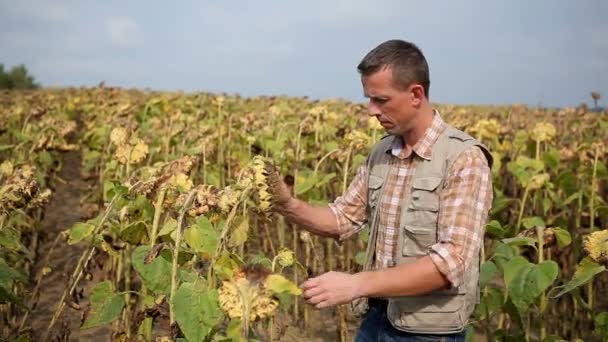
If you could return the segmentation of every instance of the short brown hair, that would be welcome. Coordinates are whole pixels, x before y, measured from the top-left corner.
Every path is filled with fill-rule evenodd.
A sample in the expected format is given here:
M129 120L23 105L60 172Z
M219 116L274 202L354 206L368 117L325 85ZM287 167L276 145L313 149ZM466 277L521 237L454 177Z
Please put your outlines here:
M415 82L423 86L427 99L429 96L430 78L428 64L422 52L415 44L401 40L389 40L382 43L368 53L359 64L357 68L359 72L362 76L368 76L380 70L388 67L392 69L393 77L396 86L405 89Z

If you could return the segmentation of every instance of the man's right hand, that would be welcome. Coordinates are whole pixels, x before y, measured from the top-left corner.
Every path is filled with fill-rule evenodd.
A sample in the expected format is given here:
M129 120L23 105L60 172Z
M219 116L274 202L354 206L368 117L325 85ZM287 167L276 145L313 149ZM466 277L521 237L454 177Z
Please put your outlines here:
M282 177L278 176L278 181L274 189L273 198L274 196L275 206L279 213L283 213L288 210L288 209L292 203L293 199L292 192L292 188L284 181Z

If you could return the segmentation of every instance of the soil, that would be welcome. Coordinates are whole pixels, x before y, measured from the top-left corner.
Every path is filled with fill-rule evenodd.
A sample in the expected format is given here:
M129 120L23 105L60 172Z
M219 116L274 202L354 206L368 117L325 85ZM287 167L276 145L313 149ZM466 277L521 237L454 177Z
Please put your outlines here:
M69 245L62 239L58 239L53 249L56 238L60 233L82 219L81 213L80 198L87 188L87 184L81 177L81 157L78 151L64 153L63 165L57 179L52 181L53 195L45 211L45 216L40 229L43 234L43 242L39 246L37 253L38 258L34 268L34 279L38 278L44 267L50 267L51 272L42 277L37 301L28 321L32 330L32 341L41 341L59 304L64 291L68 285L69 278L80 257L87 247L83 244ZM83 330L79 329L83 310L86 308L86 302L78 302L80 298L71 298L82 310L76 310L66 305L61 315L54 326L49 337L49 341L111 341L111 328L105 327ZM86 282L85 286L77 288L76 292L81 293L86 300L91 289L90 282Z

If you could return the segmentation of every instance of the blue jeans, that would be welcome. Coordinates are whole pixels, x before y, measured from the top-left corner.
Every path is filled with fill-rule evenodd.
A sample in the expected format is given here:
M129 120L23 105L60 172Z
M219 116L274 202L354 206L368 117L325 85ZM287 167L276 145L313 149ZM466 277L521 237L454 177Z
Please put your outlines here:
M369 302L370 308L363 320L355 338L355 342L414 342L423 341L427 342L431 341L444 342L464 342L466 335L466 329L459 333L444 335L439 335L419 334L403 332L394 328L389 321L386 314L387 302L380 300L370 298Z

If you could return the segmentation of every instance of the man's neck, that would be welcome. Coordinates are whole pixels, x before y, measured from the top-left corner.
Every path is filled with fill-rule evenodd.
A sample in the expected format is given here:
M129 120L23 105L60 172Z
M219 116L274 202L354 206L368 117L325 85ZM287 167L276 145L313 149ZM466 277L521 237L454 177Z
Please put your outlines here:
M410 147L412 147L424 136L426 131L432 124L434 117L434 109L430 106L424 106L416 117L416 121L412 129L404 134L402 137L404 144Z

